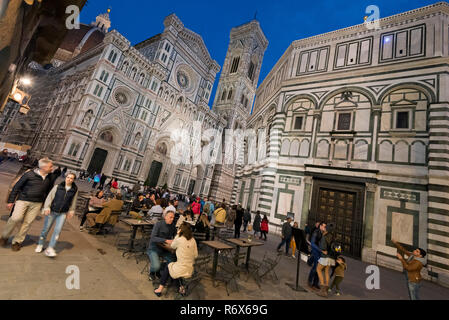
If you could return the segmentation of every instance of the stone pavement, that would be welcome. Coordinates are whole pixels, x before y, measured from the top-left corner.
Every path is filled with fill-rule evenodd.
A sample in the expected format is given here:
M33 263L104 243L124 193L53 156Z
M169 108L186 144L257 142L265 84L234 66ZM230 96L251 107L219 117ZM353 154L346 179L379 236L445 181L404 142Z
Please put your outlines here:
M35 246L43 224L43 217L39 216L33 224L21 250L14 253L9 246L5 248L0 247L0 299L115 299L120 300L133 299L142 300L173 299L174 295L173 290L159 298L154 295L152 283L147 280L147 276L140 273L146 261L142 260L137 264L134 258L123 258L122 253L114 246L116 234L110 234L105 237L91 235L78 229L79 221L76 217L66 222L56 249L59 255L53 259L34 252ZM296 271L296 260L283 256L276 270L279 281L269 278L263 281L260 290L252 279L247 280L244 273L238 281L240 291L231 290L229 298L223 285L214 288L210 279L203 279L188 299L207 299L264 300L268 299L281 300L319 300L324 299L311 292L302 293L291 290L285 283L295 281ZM364 283L368 275L365 271L368 264L347 257L348 269L342 287L343 295L338 297L333 295L328 298L337 300L356 299L408 299L406 284L402 273L380 267L380 290L367 290ZM8 218L8 213L4 203L8 186L19 167L14 163L0 164L0 199L4 199L0 205L0 230L2 230ZM421 290L421 299L449 299L449 289L425 281ZM252 249L252 258L261 259L266 251L274 252L280 240L279 236L269 235L266 244ZM80 271L80 289L66 289L66 267L76 265ZM300 285L305 286L309 267L303 262L300 269ZM115 232L129 232L129 227L120 222L115 228ZM80 187L87 191L90 187L87 183L79 182ZM247 236L242 232L242 237Z

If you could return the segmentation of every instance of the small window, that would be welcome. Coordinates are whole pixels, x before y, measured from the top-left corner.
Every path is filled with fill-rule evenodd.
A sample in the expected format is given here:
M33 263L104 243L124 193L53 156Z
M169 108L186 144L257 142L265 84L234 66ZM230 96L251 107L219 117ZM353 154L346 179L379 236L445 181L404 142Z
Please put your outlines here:
M338 120L337 130L350 130L351 124L351 113L339 113Z
M398 111L396 115L396 128L399 129L408 129L409 127L409 111Z
M171 47L167 42L165 46L165 51L170 52Z
M304 118L303 116L299 116L295 118L294 126L294 130L301 130L303 127L303 122Z
M235 57L232 62L232 64L230 72L232 75L232 73L236 73L238 69L239 65L240 57Z
M253 62L250 62L250 64L248 72L248 77L250 80L254 80L253 79L254 74L255 66Z
M167 60L167 56L164 52L161 57L161 59L165 64Z

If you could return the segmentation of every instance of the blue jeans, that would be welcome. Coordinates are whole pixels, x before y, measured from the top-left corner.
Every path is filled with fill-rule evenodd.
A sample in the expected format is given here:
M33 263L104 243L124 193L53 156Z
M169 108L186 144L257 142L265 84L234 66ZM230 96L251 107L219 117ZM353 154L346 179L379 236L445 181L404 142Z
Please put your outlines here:
M421 283L416 283L408 281L408 288L410 299L411 300L420 300L419 297L419 290L421 286Z
M175 255L159 247L154 243L153 242L147 252L147 254L150 260L150 272L152 273L157 272L159 271L161 267L160 258L164 258L167 262L167 263L174 262L176 259Z
M278 250L283 246L281 245L285 244L285 250L286 254L288 254L290 242L291 242L291 237L287 238L285 236L282 240L282 242L278 245L277 250Z
M66 218L66 214L64 213L59 214L51 211L50 215L46 216L45 217L44 226L41 233L38 244L40 245L44 245L44 243L51 228L54 222L55 223L56 222L53 234L50 241L49 246L50 247L54 249L57 241L58 239Z
M312 254L313 260L313 264L308 277L308 281L309 285L313 286L318 287L319 280L318 275L316 270L319 258L313 255Z

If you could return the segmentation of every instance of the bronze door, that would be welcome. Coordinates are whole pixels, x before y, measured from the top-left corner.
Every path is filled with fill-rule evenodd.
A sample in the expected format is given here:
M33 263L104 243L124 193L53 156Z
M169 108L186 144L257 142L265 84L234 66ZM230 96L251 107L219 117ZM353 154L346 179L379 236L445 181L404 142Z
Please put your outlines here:
M317 221L323 221L327 222L329 231L333 234L335 241L339 242L342 246L342 253L349 256L357 257L361 257L363 219L362 210L360 206L361 199L361 193L357 191L336 189L323 186L317 186L314 193L314 205L308 220L311 226Z

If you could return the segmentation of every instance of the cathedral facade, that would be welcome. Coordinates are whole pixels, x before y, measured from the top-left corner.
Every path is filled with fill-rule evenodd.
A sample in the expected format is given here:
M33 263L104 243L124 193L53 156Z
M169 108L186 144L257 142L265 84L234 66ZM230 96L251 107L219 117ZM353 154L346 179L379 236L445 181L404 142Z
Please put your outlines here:
M346 254L376 264L401 270L400 262L396 258L392 239L414 247L424 248L428 253L427 277L449 283L449 46L449 5L444 2L381 19L378 26L359 25L295 41L288 48L257 90L254 111L247 121L247 127L267 130L270 136L266 151L266 156L238 170L233 195L234 202L267 215L273 230L280 231L279 227L289 214L304 227L307 223L310 227L317 221L326 221L331 227Z
M220 68L217 62L211 58L201 37L185 27L176 15L172 14L164 19L164 32L134 46L116 30L107 32L110 25L108 13L98 17L96 22L89 26L84 26L57 51L54 63L57 67L49 71L55 84L47 94L43 106L31 106L42 113L40 127L36 129L38 133L33 142L33 155L38 157L47 156L56 160L57 164L76 171L86 170L116 177L123 183L131 185L137 182L151 186L167 186L174 192L202 195L208 195L214 168L213 161L208 165L191 161L173 162L171 152L175 142L171 136L174 131L182 129L189 133L192 146L201 144L201 133L210 128L222 133L226 122L220 115L209 108L208 104L216 75ZM201 123L201 128L194 128L194 122ZM214 149L216 144L210 143L209 148ZM193 157L182 153L179 157Z

